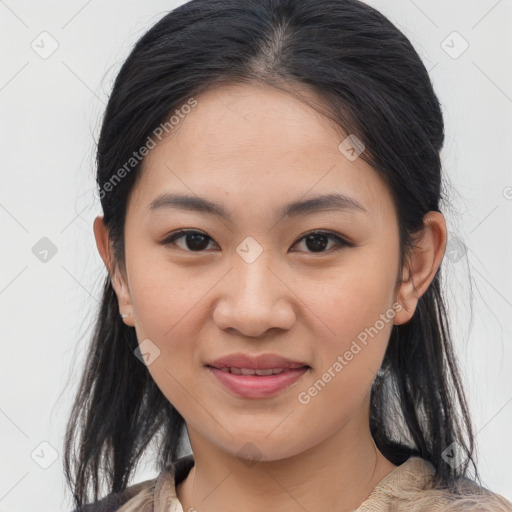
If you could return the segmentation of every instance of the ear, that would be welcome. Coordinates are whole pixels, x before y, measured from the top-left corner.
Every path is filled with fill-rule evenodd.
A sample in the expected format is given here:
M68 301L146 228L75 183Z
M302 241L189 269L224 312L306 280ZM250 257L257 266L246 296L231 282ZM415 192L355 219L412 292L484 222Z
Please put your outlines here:
M446 248L447 232L445 218L440 212L430 211L423 217L424 228L415 238L415 246L406 259L402 273L402 279L397 292L397 300L403 307L395 314L394 324L399 325L407 322L412 318L419 299L426 291L434 278L443 258Z
M96 216L93 227L97 247L100 255L110 275L112 285L117 296L118 302L120 306L120 314L127 315L123 320L126 325L134 327L134 323L132 307L130 294L126 279L113 258L113 253L108 231L103 220L103 214Z

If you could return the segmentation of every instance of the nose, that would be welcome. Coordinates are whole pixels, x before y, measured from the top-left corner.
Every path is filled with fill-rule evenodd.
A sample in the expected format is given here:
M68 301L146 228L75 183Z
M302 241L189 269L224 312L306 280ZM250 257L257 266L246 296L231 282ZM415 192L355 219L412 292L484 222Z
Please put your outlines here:
M221 296L217 302L213 314L214 323L222 330L235 330L242 335L249 337L263 337L268 330L275 329L290 330L296 320L296 311L294 305L294 294L290 289L285 276L281 276L263 254L255 261L249 263L237 257L233 261L233 268L222 281L223 285L219 288Z

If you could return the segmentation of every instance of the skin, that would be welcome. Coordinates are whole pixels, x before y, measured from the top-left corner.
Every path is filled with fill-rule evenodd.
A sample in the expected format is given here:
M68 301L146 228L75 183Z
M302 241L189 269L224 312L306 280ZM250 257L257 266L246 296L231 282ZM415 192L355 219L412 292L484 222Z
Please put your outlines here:
M337 147L346 135L315 110L287 94L267 86L243 84L212 89L197 97L198 105L144 160L143 174L129 198L125 229L126 267L115 261L101 214L93 223L98 250L110 273L125 323L135 328L140 343L147 338L159 348L161 354L147 367L160 389L185 419L196 466L176 490L185 511L192 507L203 512L243 509L247 512L274 510L285 512L322 509L342 512L357 508L379 482L396 467L377 450L369 430L370 388L383 359L392 326L409 320L440 265L446 246L446 225L442 214L430 211L424 218L425 227L403 269L399 269L398 221L390 192L375 170L359 158L351 162ZM204 366L205 362L236 351L255 355L270 351L310 365L311 369L291 386L271 397L255 399L240 398L224 388ZM309 389L362 332L398 301L400 310L307 405L299 402L298 394ZM222 204L233 216L232 222L203 212L162 209L148 214L148 206L162 191L197 195ZM357 200L367 210L321 210L305 215L279 218L277 211L290 202L337 191ZM184 237L167 246L160 243L170 234L186 227L208 235L202 252L193 251ZM338 245L336 240L327 238L328 246L319 253L301 237L312 230L328 230L353 243L354 247ZM250 264L235 251L248 235L262 247L262 253ZM257 448L257 463L251 463L243 454L249 442Z

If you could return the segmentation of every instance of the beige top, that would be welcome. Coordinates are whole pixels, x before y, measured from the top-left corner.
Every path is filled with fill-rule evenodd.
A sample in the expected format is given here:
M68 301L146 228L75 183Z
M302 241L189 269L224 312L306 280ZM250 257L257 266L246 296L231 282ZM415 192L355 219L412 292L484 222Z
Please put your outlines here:
M380 481L367 498L354 512L415 512L436 511L479 512L483 511L496 512L512 512L512 504L499 495L481 487L467 478L460 481L461 494L456 496L444 490L431 489L431 477L435 474L434 466L429 462L419 457L410 457L407 461L394 469ZM184 512L182 505L176 495L175 485L185 478L193 465L192 455L180 458L171 469L163 472L156 478L131 486L137 493L117 510L121 512Z

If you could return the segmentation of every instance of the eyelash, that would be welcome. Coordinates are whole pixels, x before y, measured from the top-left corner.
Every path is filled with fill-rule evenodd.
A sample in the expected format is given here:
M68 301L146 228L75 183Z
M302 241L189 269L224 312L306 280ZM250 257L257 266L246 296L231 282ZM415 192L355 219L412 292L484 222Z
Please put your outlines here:
M340 247L334 250L322 251L319 252L307 251L311 254L330 254L338 251L345 247L354 247L354 245L338 235L328 231L314 230L305 234L295 242L295 245L300 242L313 235L323 235L336 241ZM188 234L198 234L210 239L213 240L212 238L200 231L194 230L179 230L162 241L161 244L165 246L172 245L176 245L174 242L179 239L182 238ZM200 253L205 252L205 250L195 251L179 248L187 252L194 253Z

